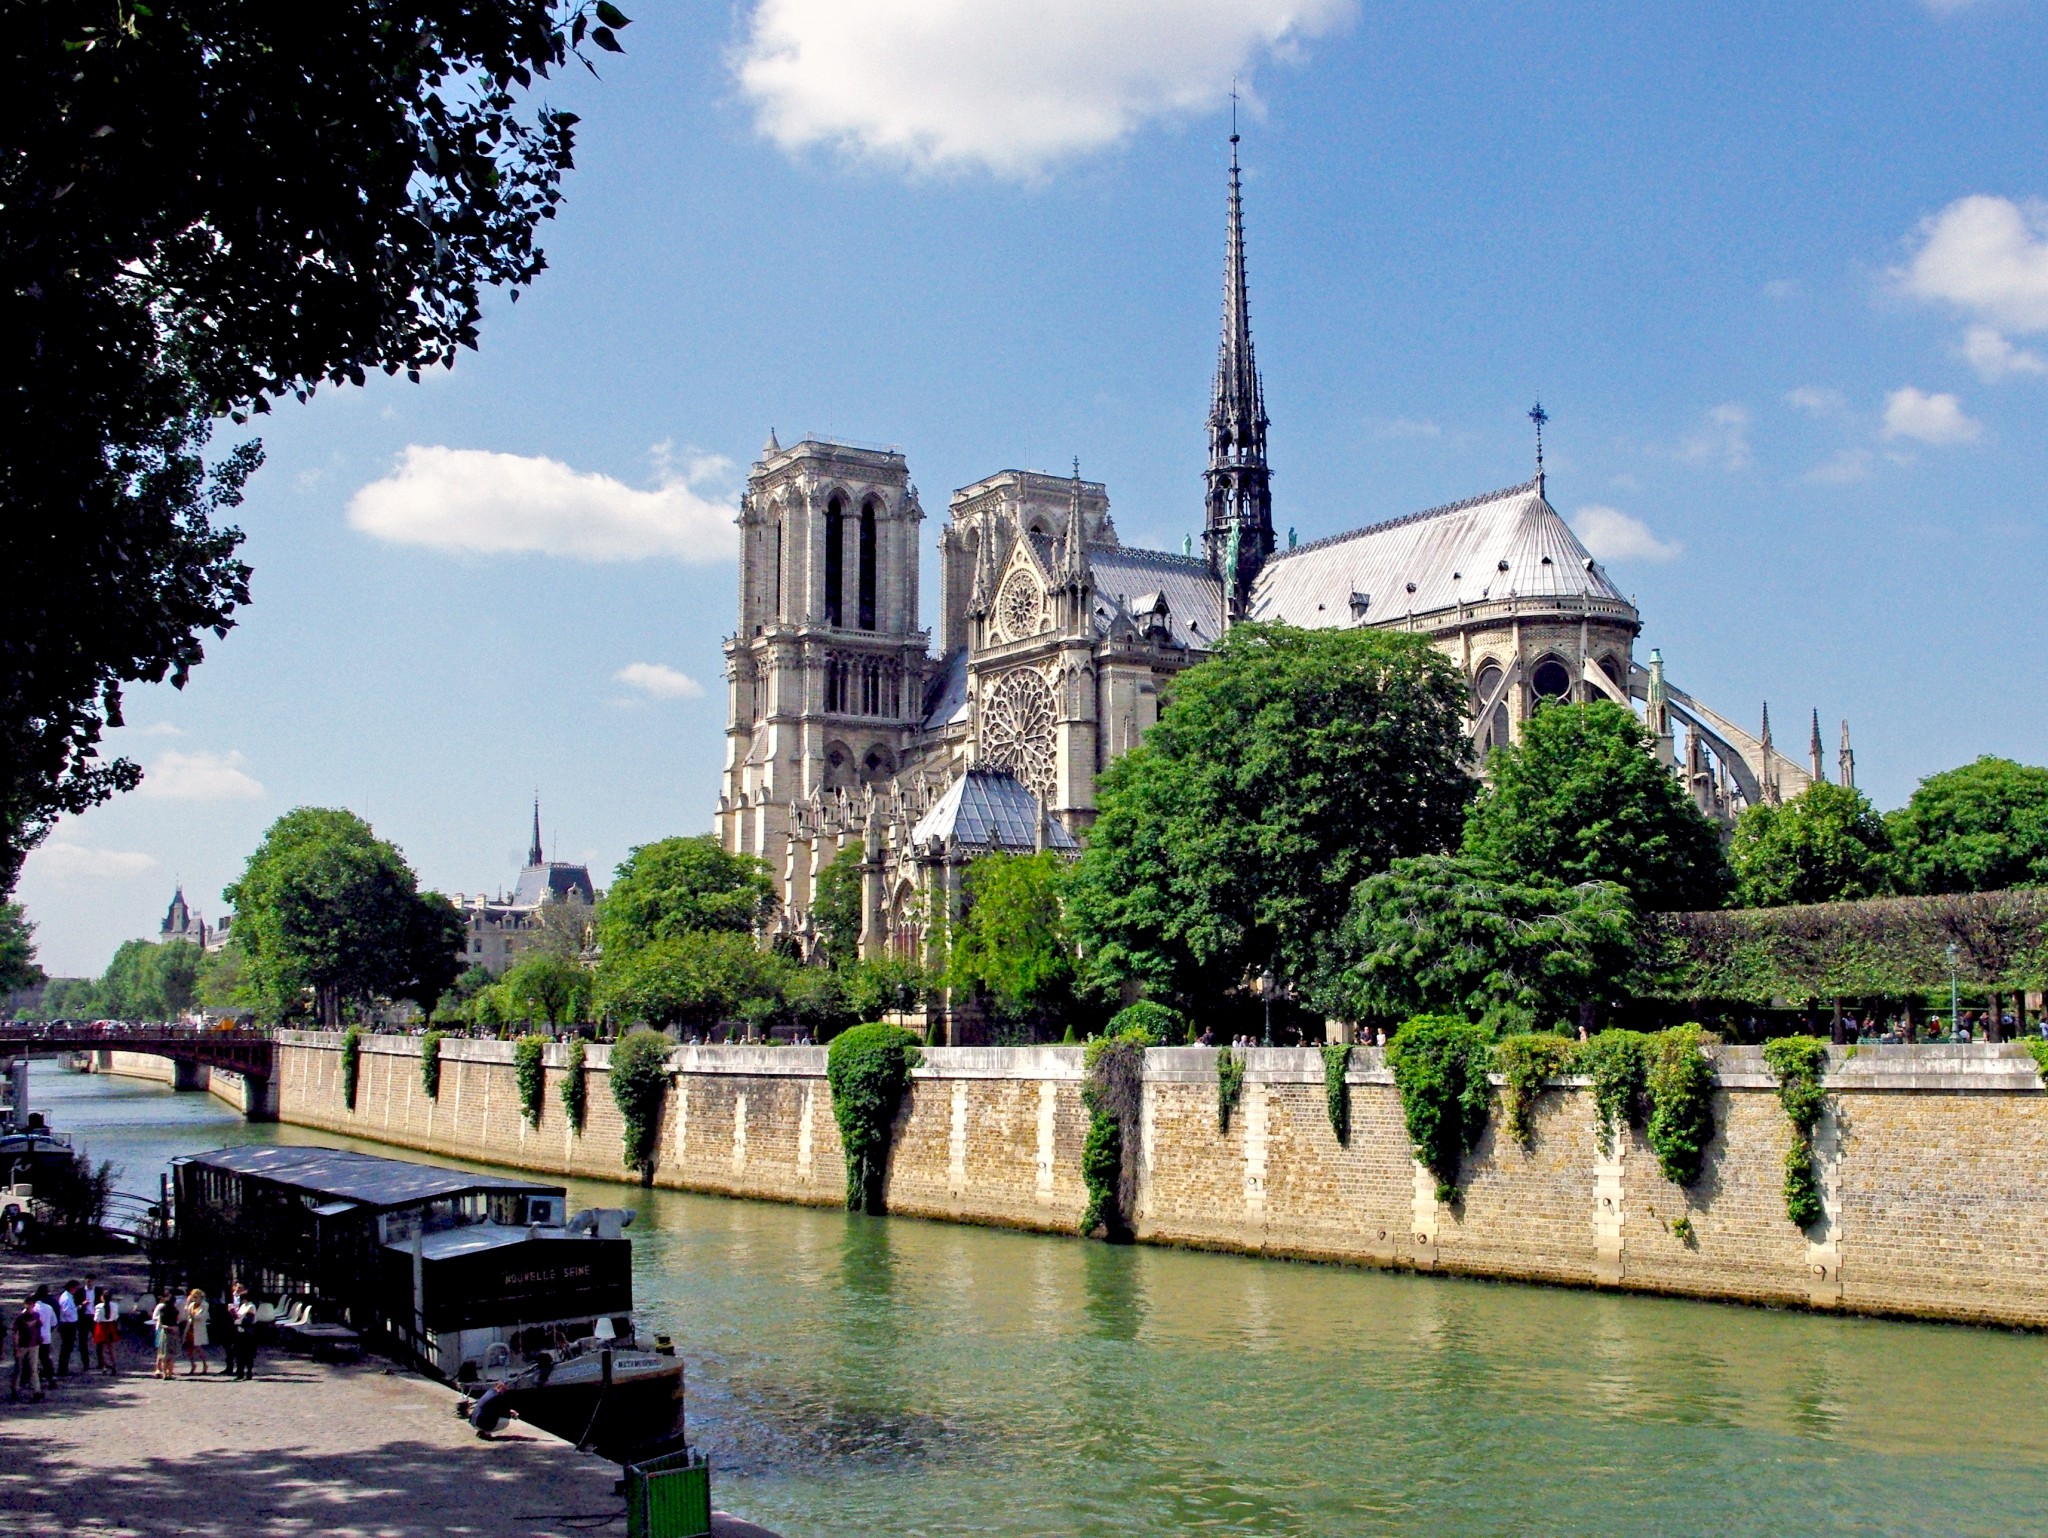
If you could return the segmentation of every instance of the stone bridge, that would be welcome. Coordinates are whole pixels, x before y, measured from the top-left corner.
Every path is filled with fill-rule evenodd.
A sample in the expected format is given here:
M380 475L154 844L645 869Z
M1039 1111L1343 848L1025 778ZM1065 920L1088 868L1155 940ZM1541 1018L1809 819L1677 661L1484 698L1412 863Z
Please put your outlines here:
M275 1045L270 1035L262 1030L119 1022L58 1025L0 1021L0 1057L92 1053L95 1072L118 1071L114 1056L119 1053L140 1054L164 1059L170 1070L162 1076L178 1090L211 1090L237 1105L251 1121L276 1118Z

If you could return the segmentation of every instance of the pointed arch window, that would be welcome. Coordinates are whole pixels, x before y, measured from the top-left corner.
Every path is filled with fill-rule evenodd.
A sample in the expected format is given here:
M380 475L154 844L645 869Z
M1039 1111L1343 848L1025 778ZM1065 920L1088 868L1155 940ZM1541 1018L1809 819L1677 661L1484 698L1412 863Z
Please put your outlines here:
M858 574L858 624L861 629L872 630L876 628L877 591L876 557L877 553L877 509L873 498L863 504L859 522Z
M826 624L837 627L843 623L842 597L844 582L844 530L846 505L843 496L835 492L828 503L826 519L824 618Z

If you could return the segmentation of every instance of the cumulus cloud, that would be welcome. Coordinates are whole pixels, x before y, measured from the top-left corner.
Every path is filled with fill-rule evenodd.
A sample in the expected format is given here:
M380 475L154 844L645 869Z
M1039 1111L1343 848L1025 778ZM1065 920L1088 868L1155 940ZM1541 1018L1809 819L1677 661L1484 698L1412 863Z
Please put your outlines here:
M1611 506L1596 504L1581 508L1568 522L1590 554L1601 561L1669 561L1683 552L1681 544L1659 540L1642 521Z
M1752 415L1748 408L1736 402L1727 402L1714 407L1707 413L1703 426L1682 442L1678 450L1678 458L1693 463L1719 462L1726 470L1737 471L1748 468L1753 461L1749 437Z
M692 699L704 697L705 689L695 679L676 669L661 663L634 662L619 670L614 676L616 681L656 699Z
M1840 390L1819 387L1801 387L1788 392L1785 398L1786 403L1795 409L1820 417L1840 416L1847 412L1847 401Z
M30 852L25 865L36 875L60 882L79 882L126 879L147 874L158 866L154 858L143 852L99 849L60 839L52 839Z
M1262 60L1297 56L1302 44L1346 22L1356 0L943 0L755 0L731 64L761 133L789 152L823 146L921 171L983 170L1014 179L1035 176L1060 161L1115 145L1148 122L1214 111L1226 101L1234 79L1247 82Z
M1889 439L1908 439L1931 445L1948 445L1977 442L1983 435L1982 424L1967 416L1953 393L1927 393L1912 387L1903 387L1887 395L1884 416L1884 436Z
M1981 194L1960 198L1919 226L1919 247L1908 264L1893 275L1904 293L1919 299L1950 304L1971 313L1991 326L2022 333L2048 331L2048 206L2035 201L2023 206L2009 199Z
M245 771L246 758L239 752L218 753L167 751L146 766L139 794L154 799L194 801L224 801L260 799L265 793L263 786Z
M1839 451L1808 471L1803 478L1806 482L1824 485L1843 485L1856 483L1869 478L1874 457L1867 449L1849 448Z
M698 488L730 471L728 460L700 455L677 468L666 444L653 451L661 481L654 490L635 489L607 475L577 471L551 458L413 444L404 450L391 475L362 487L349 502L350 526L386 542L464 554L545 554L595 562L664 558L703 565L729 558L737 548L733 506L707 497Z
M1960 349L1963 356L1985 382L1995 382L2014 375L2037 375L2048 373L2048 364L2037 353L2017 347L1994 327L1974 324L1966 330Z

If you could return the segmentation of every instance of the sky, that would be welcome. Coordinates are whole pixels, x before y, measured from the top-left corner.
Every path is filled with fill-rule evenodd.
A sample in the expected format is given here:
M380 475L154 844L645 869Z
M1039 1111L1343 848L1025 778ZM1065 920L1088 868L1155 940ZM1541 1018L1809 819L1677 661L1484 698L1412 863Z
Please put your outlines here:
M255 601L183 689L137 688L110 746L145 766L142 790L62 824L28 862L19 889L53 975L97 973L121 940L155 932L176 883L209 919L267 825L295 805L347 805L404 849L428 886L467 893L510 886L538 793L549 856L589 862L600 886L634 844L709 828L724 748L720 642L734 624L737 490L770 429L902 447L927 509L925 608L935 618L932 550L950 491L1004 467L1067 470L1105 481L1123 538L1176 549L1200 524L1206 402L1218 332L1231 85L1239 89L1253 327L1270 410L1276 523L1306 540L1528 479L1533 401L1544 404L1549 496L1634 599L1675 683L1743 723L1769 702L1777 738L1798 756L1816 708L1830 749L1848 719L1862 788L1891 808L1924 776L1987 752L2048 763L2048 624L2042 600L2048 392L2048 7L2035 0L1866 0L1837 4L1374 3L1370 0L739 0L731 6L643 5L596 80L576 69L540 93L583 116L565 211L544 233L551 269L516 303L492 300L478 352L424 381L324 391L259 423L268 459L240 512Z

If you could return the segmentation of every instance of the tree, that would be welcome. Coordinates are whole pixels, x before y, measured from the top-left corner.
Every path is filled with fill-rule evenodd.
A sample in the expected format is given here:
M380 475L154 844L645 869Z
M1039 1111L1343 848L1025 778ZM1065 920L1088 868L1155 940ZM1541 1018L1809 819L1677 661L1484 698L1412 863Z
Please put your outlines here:
M836 965L857 958L863 917L863 879L861 867L866 855L864 848L857 858L852 850L844 851L818 875L816 895L811 908L812 917L824 936L828 954Z
M531 946L564 958L580 961L595 942L595 923L593 907L584 901L579 892L563 897L544 900L534 914Z
M1398 858L1440 850L1454 840L1472 791L1464 722L1468 691L1452 664L1418 635L1367 629L1306 630L1247 623L1233 628L1213 657L1179 675L1170 701L1143 743L1110 766L1098 784L1098 816L1074 878L1069 913L1092 983L1109 989L1133 979L1182 1003L1210 999L1270 964L1288 979L1312 977L1320 948L1342 919L1356 883Z
M201 958L195 982L195 994L198 1003L207 1009L225 1013L248 1011L256 1007L256 1001L250 990L245 956L239 942L231 938L228 942Z
M137 938L123 943L111 959L96 988L97 1009L107 1016L124 1020L170 1020L187 1012L197 999L197 982L203 958L200 948L190 941L174 940L160 944Z
M1736 826L1727 852L1736 878L1735 901L1741 907L1769 907L1859 900L1889 894L1893 884L1893 842L1883 820L1860 791L1820 781L1782 806L1764 803L1746 809Z
M606 956L702 930L749 934L773 911L774 890L768 866L756 856L726 853L711 835L667 839L633 848L621 865L597 917L597 937Z
M538 947L525 953L507 971L501 980L515 1007L533 1018L545 1019L552 1029L581 1013L589 1004L593 986L593 974L578 961Z
M124 684L185 679L250 596L238 530L215 526L262 459L251 442L207 463L212 423L379 370L413 377L475 345L486 288L521 289L546 266L535 233L555 212L572 158L574 114L521 105L534 80L592 45L615 52L624 17L606 0L382 0L285 15L245 0L111 6L102 0L44 0L7 7L8 152L0 161L0 267L10 310L0 340L11 411L0 445L0 565L9 575L10 608L0 647L0 893L59 812L81 810L139 781L136 765L97 757L102 728L120 723Z
M416 877L399 850L352 813L337 809L299 808L276 821L251 856L240 879L223 892L236 911L235 935L245 954L251 992L271 1019L282 1020L305 1012L309 993L316 1019L329 1026L339 1025L344 1007L384 997L439 997L456 975L461 922L445 898L418 890Z
M1645 730L1631 712L1609 701L1545 705L1524 723L1521 742L1495 751L1488 762L1489 786L1473 806L1465 826L1464 853L1515 878L1538 877L1572 883L1609 880L1623 887L1641 910L1658 911L1719 907L1731 881L1717 830L1651 752Z
M35 924L27 920L20 903L0 903L0 993L9 993L36 986L45 980L45 972L36 964L34 938Z
M1638 948L1636 913L1623 888L1604 881L1571 886L1541 877L1511 877L1466 858L1427 856L1402 861L1360 884L1315 996L1320 1009L1345 1019L1396 1020L1424 1014L1459 1015L1504 1033L1576 1024L1578 1006L1611 1002L1624 994Z
M657 1027L680 1026L707 1028L745 1017L756 1023L780 1002L782 978L792 964L759 949L749 936L728 931L696 931L656 940L638 949L616 955L607 949L599 973L600 996L609 1014Z
M1929 894L1969 892L2048 884L2048 769L1985 755L1971 764L1926 777L1905 806L1885 819L1897 849L1901 878L1909 890Z
M1048 852L1032 855L990 854L974 862L965 873L963 913L952 927L946 981L951 988L967 990L982 998L1000 1019L1040 1030L1073 1008L1076 977L1074 944L1063 911L1063 894L1070 872L1064 856Z

